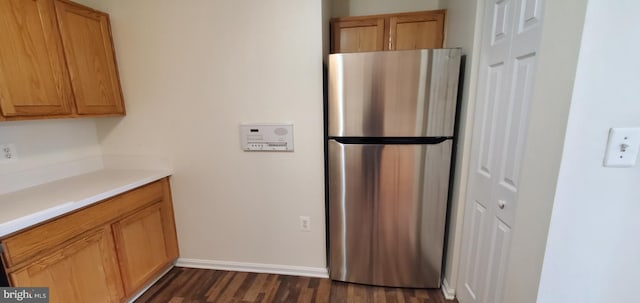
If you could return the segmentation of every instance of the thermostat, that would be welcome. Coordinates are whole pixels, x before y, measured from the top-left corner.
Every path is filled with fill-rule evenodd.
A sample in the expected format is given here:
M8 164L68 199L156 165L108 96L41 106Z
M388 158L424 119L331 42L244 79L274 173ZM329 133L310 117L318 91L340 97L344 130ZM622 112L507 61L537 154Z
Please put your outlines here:
M245 151L294 151L293 140L293 124L240 124L242 149Z

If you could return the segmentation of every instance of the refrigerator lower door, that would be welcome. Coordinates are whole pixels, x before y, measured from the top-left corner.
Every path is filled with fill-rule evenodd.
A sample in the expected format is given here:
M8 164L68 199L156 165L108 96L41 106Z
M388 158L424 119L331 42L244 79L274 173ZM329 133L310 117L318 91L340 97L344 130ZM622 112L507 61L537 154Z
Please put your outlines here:
M441 143L420 145L342 144L334 140L329 140L329 189L330 277L335 280L383 286L427 288L440 287L440 281L451 154L451 139Z

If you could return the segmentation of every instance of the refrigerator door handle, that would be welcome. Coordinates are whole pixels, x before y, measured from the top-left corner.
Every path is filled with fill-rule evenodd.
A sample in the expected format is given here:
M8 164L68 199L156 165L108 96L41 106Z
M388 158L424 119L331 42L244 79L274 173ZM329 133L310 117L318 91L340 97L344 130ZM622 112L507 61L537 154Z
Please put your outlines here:
M438 144L443 142L447 140L453 139L453 137L449 137L443 136L445 137L331 137L330 139L334 140L339 143L344 144L392 144L396 145L417 144Z

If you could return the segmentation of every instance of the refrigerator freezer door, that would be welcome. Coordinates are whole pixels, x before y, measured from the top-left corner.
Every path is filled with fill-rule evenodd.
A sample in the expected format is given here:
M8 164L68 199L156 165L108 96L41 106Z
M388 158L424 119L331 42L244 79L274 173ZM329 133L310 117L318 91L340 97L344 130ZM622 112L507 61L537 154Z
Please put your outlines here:
M453 136L461 53L460 49L426 49L421 50L376 52L341 54L332 54L329 58L329 137L412 137Z
M329 149L330 277L335 280L385 286L426 288L439 287L446 211L451 153L451 139L438 144L412 145L342 144L330 139Z

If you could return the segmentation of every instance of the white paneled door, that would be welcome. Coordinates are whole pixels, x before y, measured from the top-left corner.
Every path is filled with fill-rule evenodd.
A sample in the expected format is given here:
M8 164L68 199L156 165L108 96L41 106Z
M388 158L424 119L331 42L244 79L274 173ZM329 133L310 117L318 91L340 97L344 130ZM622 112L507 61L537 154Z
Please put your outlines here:
M503 303L503 289L513 227L517 205L520 171L528 123L528 118L537 57L541 35L543 0L485 0L484 11L476 108L471 153L468 189L465 210L460 280L457 292L459 303Z

